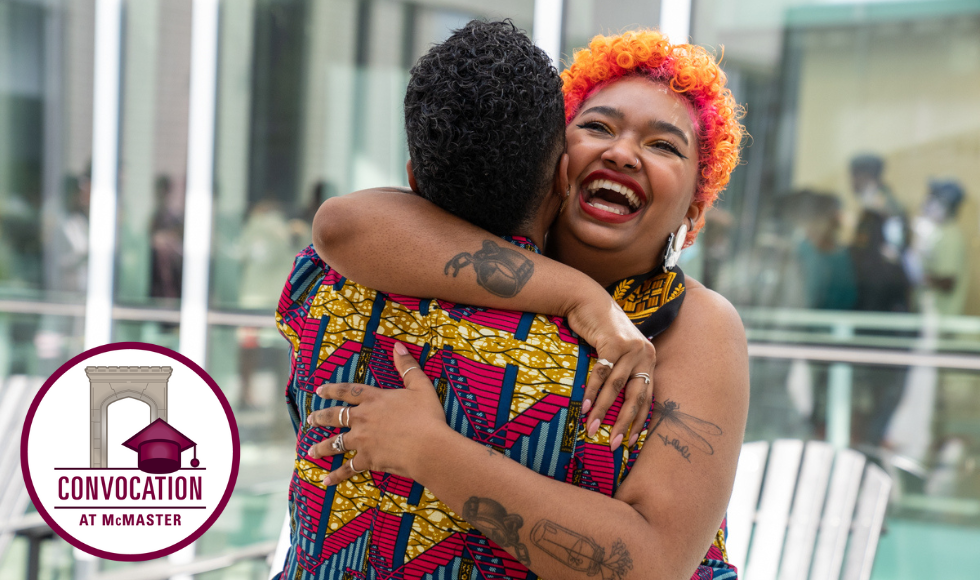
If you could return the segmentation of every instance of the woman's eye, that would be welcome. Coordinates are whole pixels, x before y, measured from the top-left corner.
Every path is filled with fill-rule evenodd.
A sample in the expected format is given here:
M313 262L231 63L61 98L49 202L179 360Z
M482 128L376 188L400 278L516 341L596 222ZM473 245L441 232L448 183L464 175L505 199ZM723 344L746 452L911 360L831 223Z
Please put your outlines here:
M599 132L609 134L611 133L610 129L604 124L600 122L596 121L590 121L577 125L581 128L585 129Z
M684 159L688 159L685 155L681 154L680 150L674 145L668 141L657 141L651 144L652 147L664 150L676 155Z

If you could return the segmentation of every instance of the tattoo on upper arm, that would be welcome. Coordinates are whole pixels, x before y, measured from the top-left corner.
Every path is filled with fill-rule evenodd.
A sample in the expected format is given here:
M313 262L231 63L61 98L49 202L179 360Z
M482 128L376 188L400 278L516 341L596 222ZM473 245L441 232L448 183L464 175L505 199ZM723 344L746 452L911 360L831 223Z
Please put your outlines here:
M479 529L491 540L503 548L513 547L517 560L526 566L530 567L530 559L526 545L521 542L518 532L523 525L523 518L517 514L508 514L501 504L492 499L473 496L464 504L462 516L467 521Z
M625 544L620 538L613 543L611 554L606 555L605 550L593 539L580 534L549 520L540 520L531 531L531 542L540 549L573 570L586 573L589 577L600 573L603 580L622 580L633 567L631 556Z
M474 253L462 252L453 257L445 266L444 274L449 275L451 270L454 278L461 269L472 264L477 275L477 284L493 294L508 298L517 295L533 274L534 266L533 262L514 249L501 246L490 240L484 240L482 249Z
M696 449L712 456L714 452L713 447L702 434L710 436L720 436L724 433L721 428L715 424L679 411L680 405L668 399L663 403L656 401L654 405L654 412L658 417L656 422L650 431L658 436L665 446L674 447L689 463L691 459L691 449ZM662 432L655 433L659 427Z

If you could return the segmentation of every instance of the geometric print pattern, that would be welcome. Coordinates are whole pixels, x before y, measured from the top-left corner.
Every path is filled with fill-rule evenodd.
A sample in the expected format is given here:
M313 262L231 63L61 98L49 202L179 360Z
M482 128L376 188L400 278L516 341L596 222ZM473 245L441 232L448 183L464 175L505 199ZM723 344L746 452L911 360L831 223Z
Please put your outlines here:
M403 342L435 385L450 426L465 436L489 446L541 474L611 496L628 473L646 436L646 424L636 447L610 451L608 434L622 404L622 394L605 419L597 437L589 440L580 410L585 381L595 355L559 318L519 312L479 308L378 292L351 282L325 264L310 246L298 254L276 311L277 327L292 346L291 372L285 395L297 435L295 467L290 484L291 547L281 578L299 580L377 579L382 580L444 580L534 579L538 577L451 510L417 482L387 473L367 471L329 488L319 480L351 456L308 458L309 447L344 430L309 426L304 420L310 412L344 403L319 398L313 391L325 382L358 382L382 388L403 388L391 356L394 340ZM509 239L535 252L533 244L522 238Z

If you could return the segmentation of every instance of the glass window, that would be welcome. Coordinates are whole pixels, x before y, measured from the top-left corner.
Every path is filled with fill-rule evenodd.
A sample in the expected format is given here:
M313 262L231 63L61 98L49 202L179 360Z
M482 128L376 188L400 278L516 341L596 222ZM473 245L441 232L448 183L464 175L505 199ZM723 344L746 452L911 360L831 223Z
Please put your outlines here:
M695 42L716 48L737 100L747 108L744 122L752 136L724 197L713 211L685 269L738 306L750 340L752 399L746 440L786 437L823 439L860 450L886 467L896 482L888 530L882 537L874 578L909 578L940 575L946 547L912 548L912 542L941 537L963 549L980 525L980 494L976 474L980 412L968 399L980 388L977 359L980 337L978 198L980 127L980 8L957 2L878 2L861 4L708 0L695 3L691 31Z
M94 26L91 2L78 2L69 9L59 4L29 1L0 1L0 296L20 298L80 301L85 289L88 236L88 205L91 151L92 38Z
M426 2L340 0L326 3L295 0L258 0L223 3L218 88L215 176L216 187L211 294L213 308L272 311L295 254L310 243L312 218L320 203L329 197L368 187L407 184L405 165L408 159L403 126L402 104L410 68L431 44L445 38L455 28L476 17L511 17L518 27L531 31L533 3L506 2L491 8L480 2L457 2L450 8Z
M158 1L128 0L123 4L121 52L117 257L115 289L117 303L128 305L149 305L170 309L178 309L182 286L184 199L187 158L192 0Z

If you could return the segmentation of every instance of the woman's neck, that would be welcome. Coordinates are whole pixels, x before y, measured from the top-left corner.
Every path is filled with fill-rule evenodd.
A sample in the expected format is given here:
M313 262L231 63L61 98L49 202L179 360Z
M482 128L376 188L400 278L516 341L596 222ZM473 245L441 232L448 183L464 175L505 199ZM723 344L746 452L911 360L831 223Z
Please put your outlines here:
M626 277L640 275L650 271L662 261L663 248L656 252L651 252L647 255L637 255L626 252L605 250L586 245L570 237L563 239L557 235L548 246L548 256L588 275L601 285L606 287Z

